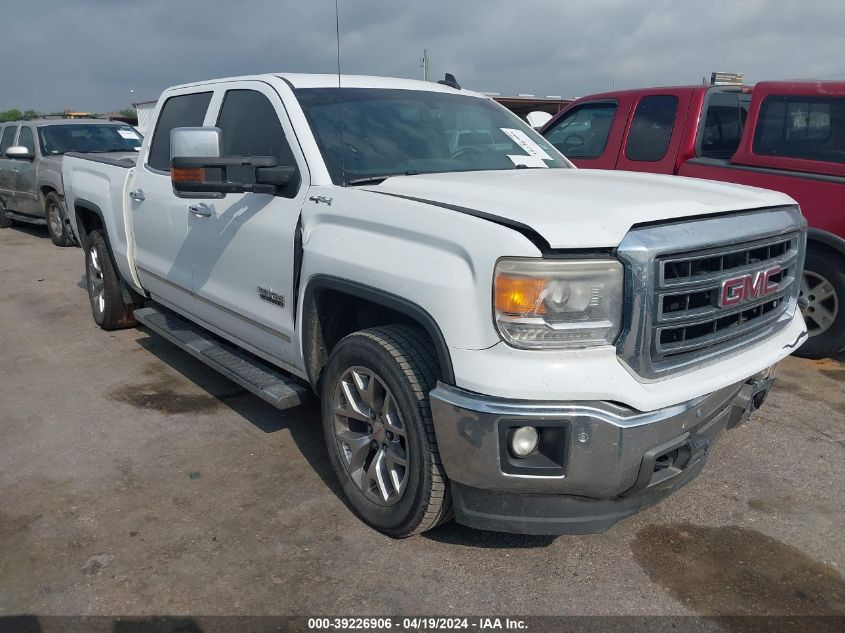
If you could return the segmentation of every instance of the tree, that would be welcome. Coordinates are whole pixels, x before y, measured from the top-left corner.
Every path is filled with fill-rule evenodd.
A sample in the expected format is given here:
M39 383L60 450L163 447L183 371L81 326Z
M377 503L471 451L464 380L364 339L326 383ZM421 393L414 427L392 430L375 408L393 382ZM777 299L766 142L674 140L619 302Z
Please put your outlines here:
M23 115L21 111L17 109L9 109L11 110L0 111L0 122L4 122L17 120L22 118Z

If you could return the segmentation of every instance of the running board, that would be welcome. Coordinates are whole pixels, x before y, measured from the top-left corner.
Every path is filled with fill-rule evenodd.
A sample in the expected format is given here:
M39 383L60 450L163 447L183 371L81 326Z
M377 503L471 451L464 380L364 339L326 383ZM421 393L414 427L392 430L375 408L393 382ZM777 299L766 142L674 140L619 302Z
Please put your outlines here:
M275 407L282 410L301 405L308 396L309 389L305 384L229 344L221 341L199 326L164 308L156 306L142 308L134 311L135 318L145 326Z
M8 210L6 210L6 215L7 217L16 221L42 226L46 226L48 221L44 218L23 214Z

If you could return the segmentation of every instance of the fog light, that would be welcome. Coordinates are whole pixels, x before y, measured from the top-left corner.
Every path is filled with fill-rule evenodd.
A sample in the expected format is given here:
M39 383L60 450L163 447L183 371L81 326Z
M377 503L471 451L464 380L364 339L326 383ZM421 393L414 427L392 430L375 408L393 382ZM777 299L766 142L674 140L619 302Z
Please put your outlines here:
M531 426L524 426L516 429L511 436L511 449L514 455L521 458L526 457L536 450L539 440L539 436L536 428Z

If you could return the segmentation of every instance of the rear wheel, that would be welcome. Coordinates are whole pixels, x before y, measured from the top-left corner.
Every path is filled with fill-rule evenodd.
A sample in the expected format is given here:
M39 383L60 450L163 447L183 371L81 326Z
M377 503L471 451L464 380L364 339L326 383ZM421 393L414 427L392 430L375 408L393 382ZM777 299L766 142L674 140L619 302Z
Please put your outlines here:
M58 196L55 192L50 192L45 199L45 211L48 229L52 242L58 246L65 247L74 245L73 238L65 220L64 206Z
M818 245L811 245L808 250L801 282L800 297L803 305L802 312L808 329L809 339L797 350L796 355L811 358L822 358L832 356L845 349L845 269L845 258L834 250Z
M86 249L86 283L93 316L96 323L105 330L112 330L132 327L137 324L132 312L142 306L139 296L139 302L125 302L116 268L109 252L103 233L97 229L88 236L88 245Z
M391 537L405 537L431 529L450 517L451 499L446 476L438 452L428 396L437 379L436 363L424 334L415 328L404 326L384 326L353 333L336 345L327 364L322 383L322 418L326 442L334 468L351 507L369 525Z

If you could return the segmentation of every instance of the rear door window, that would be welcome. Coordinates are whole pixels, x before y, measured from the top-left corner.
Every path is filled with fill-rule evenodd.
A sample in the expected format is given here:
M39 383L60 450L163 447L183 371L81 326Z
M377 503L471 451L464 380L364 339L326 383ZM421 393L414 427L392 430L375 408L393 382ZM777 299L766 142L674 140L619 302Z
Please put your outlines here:
M170 97L162 107L151 143L148 161L149 167L157 170L170 172L170 133L172 129L179 127L195 127L202 126L213 92L202 92Z
M750 98L750 94L737 92L725 93L713 92L709 97L706 111L700 133L700 156L711 158L727 159L732 157L738 147L746 123Z
M575 158L597 158L604 153L618 104L614 102L588 103L575 107L564 115L553 127L546 131L544 135L554 147L568 157Z
M774 95L765 98L761 106L753 144L753 152L758 155L784 157L840 163L845 163L845 97L780 96Z
M630 128L625 150L625 157L632 161L657 162L665 157L669 146L679 103L678 97L671 95L650 95L642 98L637 106Z
M5 153L8 148L13 146L14 142L14 139L17 127L16 125L8 125L3 131L2 138L0 138L0 157L6 158Z

